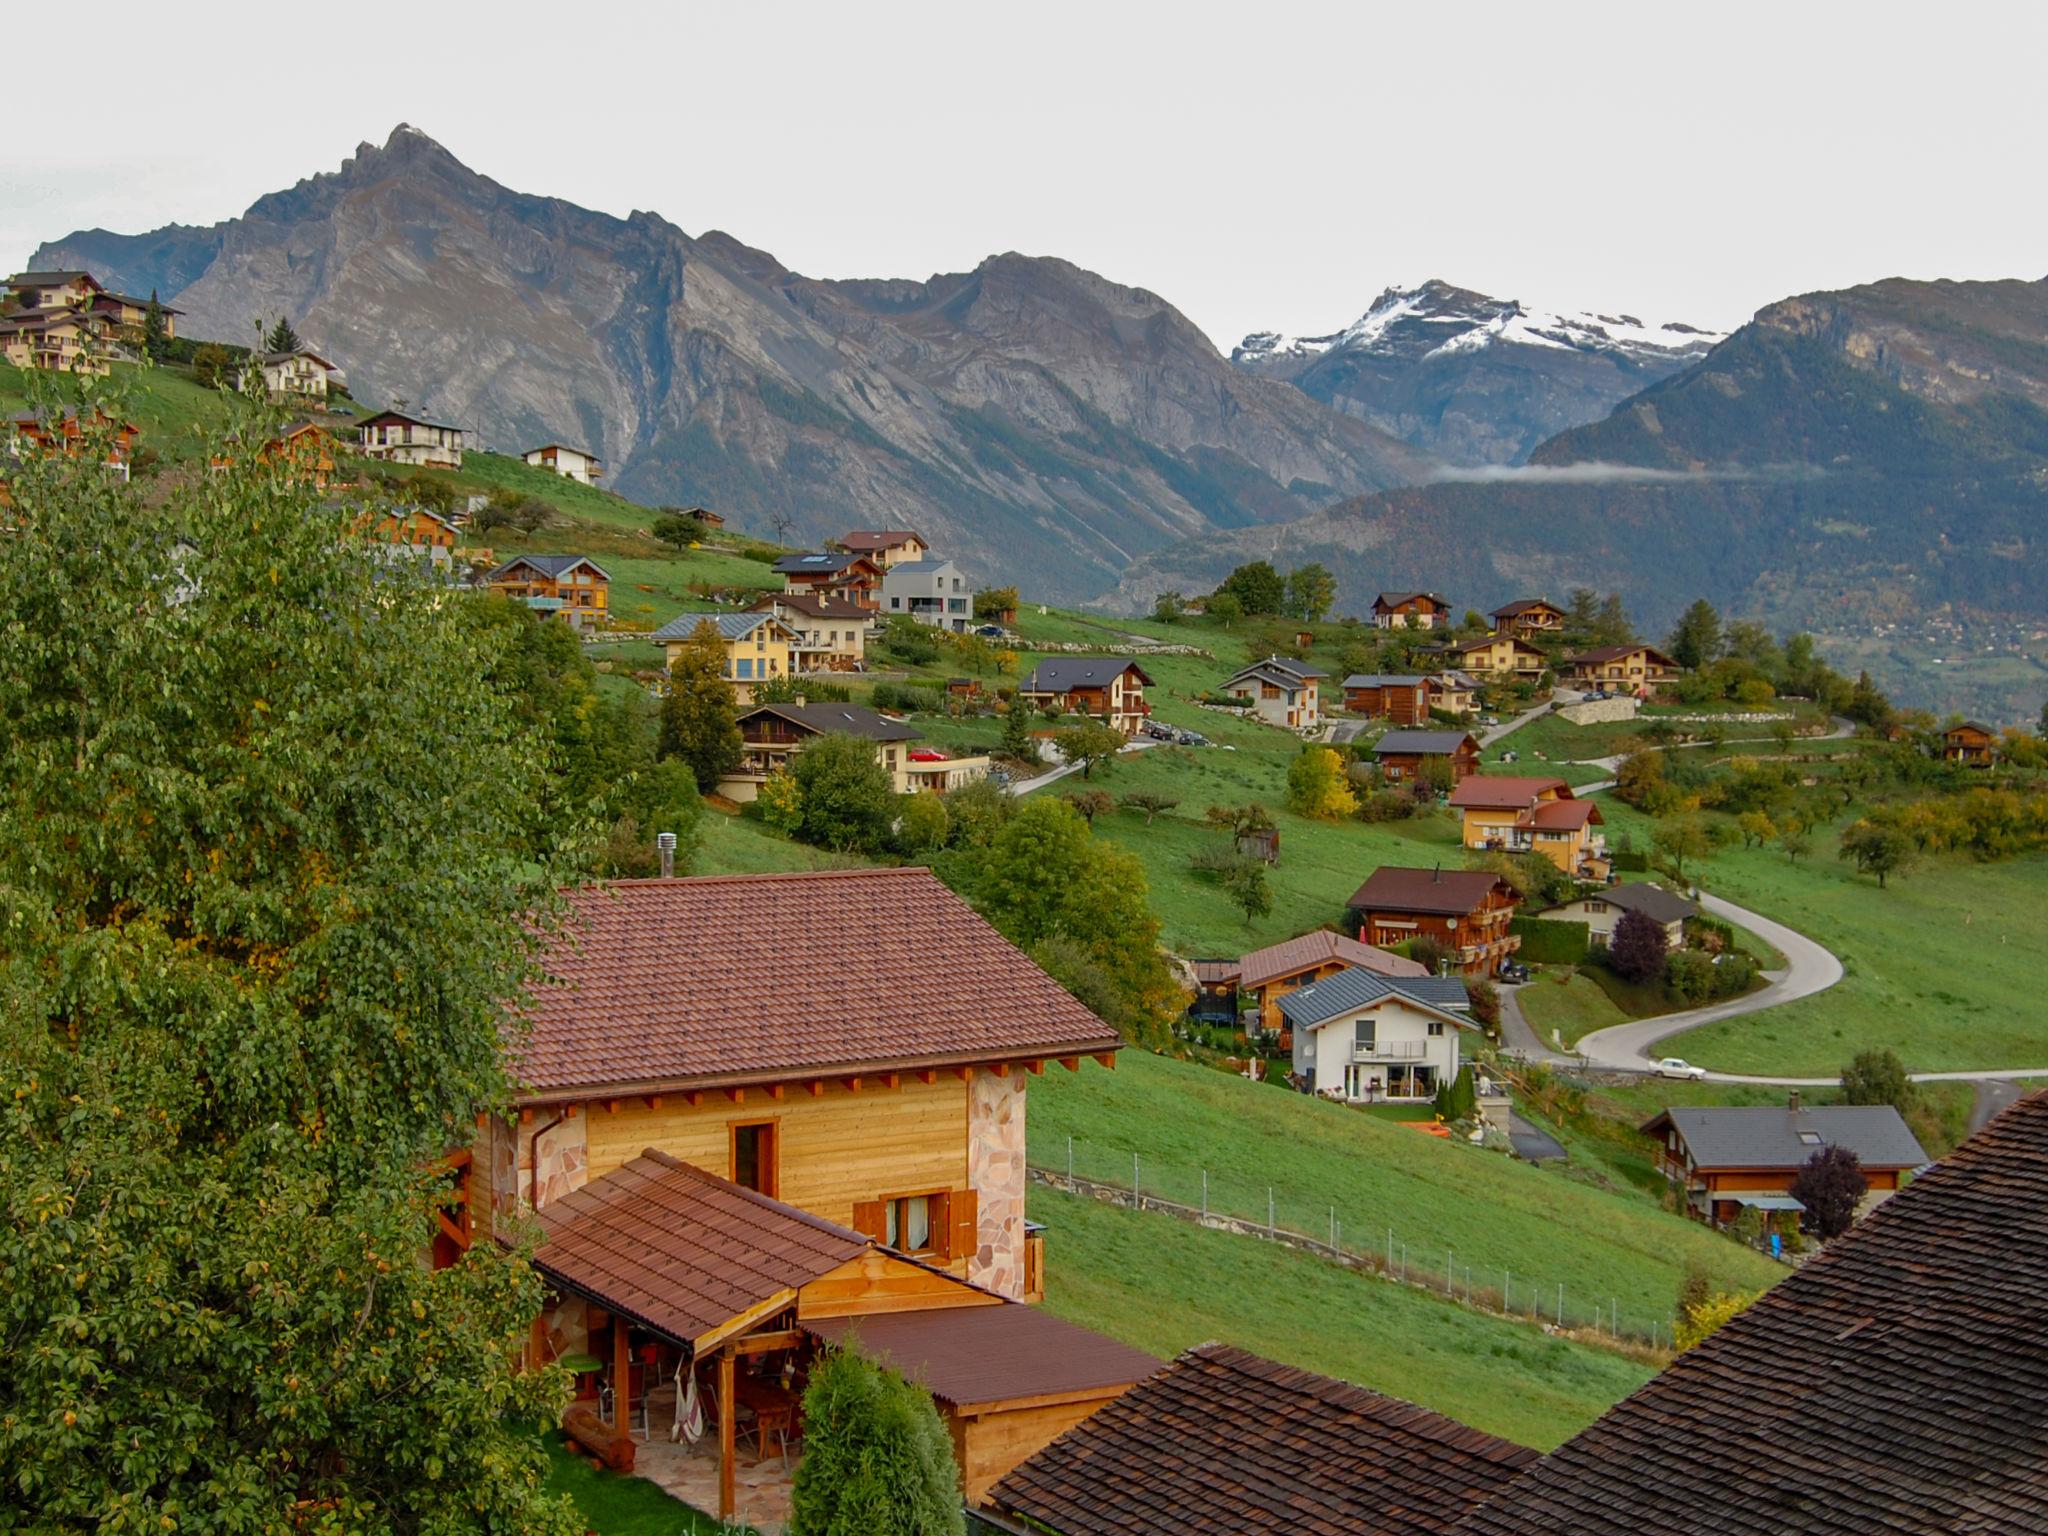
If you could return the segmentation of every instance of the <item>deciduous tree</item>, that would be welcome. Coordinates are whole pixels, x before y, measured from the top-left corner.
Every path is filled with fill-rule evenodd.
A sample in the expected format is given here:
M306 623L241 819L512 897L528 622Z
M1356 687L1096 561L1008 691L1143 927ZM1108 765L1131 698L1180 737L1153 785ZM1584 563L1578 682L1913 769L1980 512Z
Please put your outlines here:
M1091 778L1094 766L1108 763L1125 745L1126 739L1121 733L1106 725L1091 720L1057 730L1052 739L1062 762L1081 765L1084 778Z
M802 818L796 833L800 840L841 852L877 853L887 842L896 813L897 797L888 770L877 760L874 742L864 737L832 732L814 738L794 754L789 771L802 793Z
M1287 779L1288 806L1297 813L1312 819L1335 821L1350 817L1357 809L1357 800L1345 775L1343 762L1338 753L1328 747L1308 745L1297 755L1289 767Z
M1859 1156L1846 1147L1826 1146L1815 1151L1799 1169L1788 1192L1805 1206L1805 1223L1826 1240L1845 1232L1854 1221L1858 1205L1868 1191L1867 1177L1861 1172Z
M1287 609L1293 616L1311 622L1319 621L1329 610L1335 600L1337 588L1335 578L1325 565L1311 563L1296 568L1287 576Z
M1116 801L1109 793L1099 790L1084 790L1063 796L1091 827L1096 816L1109 813L1115 809Z
M698 541L701 525L677 509L664 508L653 521L651 531L655 539L679 553Z
M709 618L697 625L670 665L668 690L660 708L658 746L659 757L680 759L691 768L700 790L708 792L740 761L745 745L735 717L735 690L724 676L725 656L723 642Z
M1122 796L1121 801L1124 807L1140 812L1144 815L1146 825L1151 826L1157 815L1174 809L1180 804L1180 798L1175 795L1159 792L1141 792Z
M1608 967L1623 980L1640 985L1655 985L1663 980L1669 957L1669 947L1664 927L1644 913L1631 910L1622 912L1607 947Z
M1873 1048L1858 1053L1842 1071L1842 1089L1844 1102L1853 1105L1889 1105L1902 1111L1908 1108L1915 1098L1915 1089L1903 1063L1894 1051L1884 1048Z
M924 790L903 799L899 815L898 841L906 853L919 857L926 856L945 846L950 832L950 816L943 798L934 791Z
M1917 857L1917 850L1910 836L1897 826L1864 817L1844 829L1839 839L1839 857L1854 862L1859 872L1874 875L1881 889L1885 888L1889 877L1909 869Z

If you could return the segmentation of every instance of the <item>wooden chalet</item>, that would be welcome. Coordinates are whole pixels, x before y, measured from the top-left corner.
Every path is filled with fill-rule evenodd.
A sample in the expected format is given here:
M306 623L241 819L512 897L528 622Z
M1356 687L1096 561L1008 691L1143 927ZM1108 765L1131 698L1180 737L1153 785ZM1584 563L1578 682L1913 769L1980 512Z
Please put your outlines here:
M1342 681L1346 711L1372 718L1385 719L1397 725L1419 725L1430 717L1430 681L1427 677L1372 674L1352 674Z
M260 453L262 460L287 466L292 479L305 480L322 490L348 483L337 472L338 443L325 428L314 422L305 422L289 429L280 436L265 443Z
M125 420L117 421L96 407L90 429L74 411L55 418L33 412L16 414L8 420L7 452L14 457L60 454L67 459L79 459L89 442L106 447L105 465L126 480L136 440L141 435L139 426Z
M1964 721L1947 727L1942 734L1942 754L1944 761L1966 767L1985 768L1993 766L1997 760L1997 736L1991 728L1976 721Z
M727 524L725 516L711 509L699 505L684 509L683 515L693 521L708 529L721 529Z
M525 463L586 485L591 484L602 477L602 462L596 455L584 449L557 443L549 443L523 452L522 459Z
M1520 946L1520 937L1507 931L1520 898L1508 881L1491 871L1429 869L1382 866L1350 897L1350 922L1361 942L1385 949L1425 935L1449 948L1465 975L1489 975Z
M852 530L843 535L835 542L838 549L848 553L865 556L885 572L897 564L919 562L929 557L932 549L930 542L916 530Z
M1785 1106L1703 1106L1666 1108L1640 1128L1661 1146L1660 1167L1680 1190L1686 1213L1719 1227L1746 1209L1760 1210L1768 1220L1795 1214L1803 1208L1788 1193L1802 1166L1822 1147L1839 1146L1855 1153L1872 1194L1880 1198L1900 1188L1903 1177L1926 1164L1929 1158L1895 1107L1888 1105L1804 1106L1796 1089Z
M1374 747L1375 759L1386 783L1397 785L1412 783L1432 765L1441 765L1452 787L1478 771L1481 749L1475 736L1459 730L1392 730L1381 737Z
M1549 661L1543 652L1514 633L1499 633L1450 643L1436 648L1435 654L1456 667L1468 672L1496 677L1513 677L1529 680L1537 679L1549 666Z
M559 617L576 629L594 628L607 617L610 574L586 556L537 554L519 556L490 571L483 580L488 589L544 614Z
M1492 611L1488 616L1496 632L1507 633L1554 633L1562 630L1569 617L1564 610L1544 599L1537 598L1511 601Z
M1375 627L1383 629L1408 628L1433 629L1445 627L1452 623L1452 610L1447 600L1432 592L1382 592L1376 596L1371 611Z
M1562 680L1574 687L1645 696L1658 686L1675 680L1682 670L1674 660L1654 647L1642 644L1601 647L1566 659L1561 668Z
M1026 1225L1025 1103L1028 1080L1052 1065L1113 1064L1119 1038L924 868L611 882L574 891L518 1049L516 1117L481 1124L462 1177L464 1208L502 1237L514 1237L520 1212L537 1211L547 1236L536 1261L555 1289L530 1341L536 1358L567 1358L581 1368L582 1428L612 1443L633 1433L653 1383L672 1399L694 1371L720 1425L720 1515L734 1515L734 1425L787 1429L808 1351L860 1317L859 1347L904 1370L928 1368L972 1494L1150 1370L1154 1362L1020 1305L1044 1292L1044 1238Z
M1134 735L1150 712L1143 691L1154 682L1133 659L1120 657L1055 656L1042 660L1018 687L1015 698L1031 706L1096 717L1126 735Z
M1605 822L1595 802L1577 799L1566 781L1553 778L1473 774L1458 783L1447 803L1461 814L1461 840L1468 849L1513 853L1540 853L1563 871L1585 879L1605 879L1610 870L1604 836L1591 830Z
M1258 1012L1258 1028L1267 1033L1283 1033L1286 1024L1279 1005L1290 992L1352 967L1391 977L1420 977L1429 974L1424 966L1332 930L1318 929L1246 954L1237 961L1229 977L1236 991L1251 1002Z
M848 602L868 612L879 612L883 567L864 554L841 552L795 554L777 560L771 569L785 581L785 590Z

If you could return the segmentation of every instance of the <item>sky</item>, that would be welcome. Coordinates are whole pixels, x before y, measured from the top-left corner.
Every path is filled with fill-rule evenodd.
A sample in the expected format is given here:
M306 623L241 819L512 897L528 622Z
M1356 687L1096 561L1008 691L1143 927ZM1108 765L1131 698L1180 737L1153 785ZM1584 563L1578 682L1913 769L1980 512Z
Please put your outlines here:
M652 209L693 234L720 228L809 275L929 277L1007 250L1061 257L1173 301L1225 350L1251 330L1320 334L1349 323L1384 289L1436 277L1528 304L1731 328L1777 297L1893 276L2038 278L2048 271L2048 200L2039 195L2038 153L2048 126L2048 6L1855 4L1237 4L1036 1L1030 4L449 4L418 0L395 13L214 2L169 20L160 5L94 0L100 34L149 37L147 76L83 95L75 68L28 71L10 83L0 158L0 261L21 265L40 241L96 225L126 232L227 218L410 122L501 183L615 213Z

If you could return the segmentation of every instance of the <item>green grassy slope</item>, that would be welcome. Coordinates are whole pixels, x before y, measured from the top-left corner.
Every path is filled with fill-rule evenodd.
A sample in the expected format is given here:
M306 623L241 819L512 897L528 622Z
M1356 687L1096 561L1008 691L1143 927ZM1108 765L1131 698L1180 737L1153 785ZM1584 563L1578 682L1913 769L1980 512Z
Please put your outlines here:
M1195 1344L1217 1339L1422 1404L1468 1424L1541 1449L1553 1448L1646 1381L1653 1371L1629 1358L1433 1298L1425 1292L1359 1275L1284 1247L1198 1227L1161 1214L1120 1211L1089 1200L1035 1188L1030 1197L1031 1217L1049 1224L1047 1310L1167 1358Z
M1698 1263L1728 1286L1757 1289L1783 1273L1770 1262L1640 1196L1593 1188L1509 1158L1221 1072L1132 1051L1123 1054L1115 1071L1049 1072L1032 1086L1029 1122L1030 1157L1039 1166L1064 1170L1069 1136L1075 1138L1075 1173L1128 1184L1136 1152L1142 1188L1190 1205L1201 1202L1201 1169L1209 1170L1210 1209L1264 1220L1269 1186L1275 1191L1278 1222L1313 1235L1327 1233L1333 1209L1347 1246L1384 1249L1388 1227L1407 1248L1409 1269L1441 1275L1448 1261L1457 1280L1469 1264L1474 1286L1501 1288L1506 1268L1520 1298L1531 1285L1554 1306L1557 1285L1565 1285L1568 1315L1619 1300L1624 1328L1668 1322L1687 1263Z

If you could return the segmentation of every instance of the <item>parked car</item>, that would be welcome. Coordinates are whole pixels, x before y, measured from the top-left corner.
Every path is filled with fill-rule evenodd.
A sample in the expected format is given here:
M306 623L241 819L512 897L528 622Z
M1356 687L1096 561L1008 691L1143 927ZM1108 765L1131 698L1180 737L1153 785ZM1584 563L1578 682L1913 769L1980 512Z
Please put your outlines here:
M1502 961L1497 974L1498 980L1512 984L1522 984L1529 980L1530 972L1526 965L1518 962Z
M978 636L986 639L997 640L1006 638L1007 633L1000 625L986 624L977 627L973 632Z
M1683 1059L1675 1057L1668 1057L1660 1060L1654 1069L1657 1075L1664 1077L1692 1080L1704 1080L1708 1074L1705 1068L1692 1065Z
M1180 733L1170 726L1162 722L1147 719L1141 727L1143 734L1149 738L1167 742L1175 742L1179 737Z
M1486 726L1496 726L1500 723L1499 716L1492 714L1482 714L1479 718L1479 723Z

